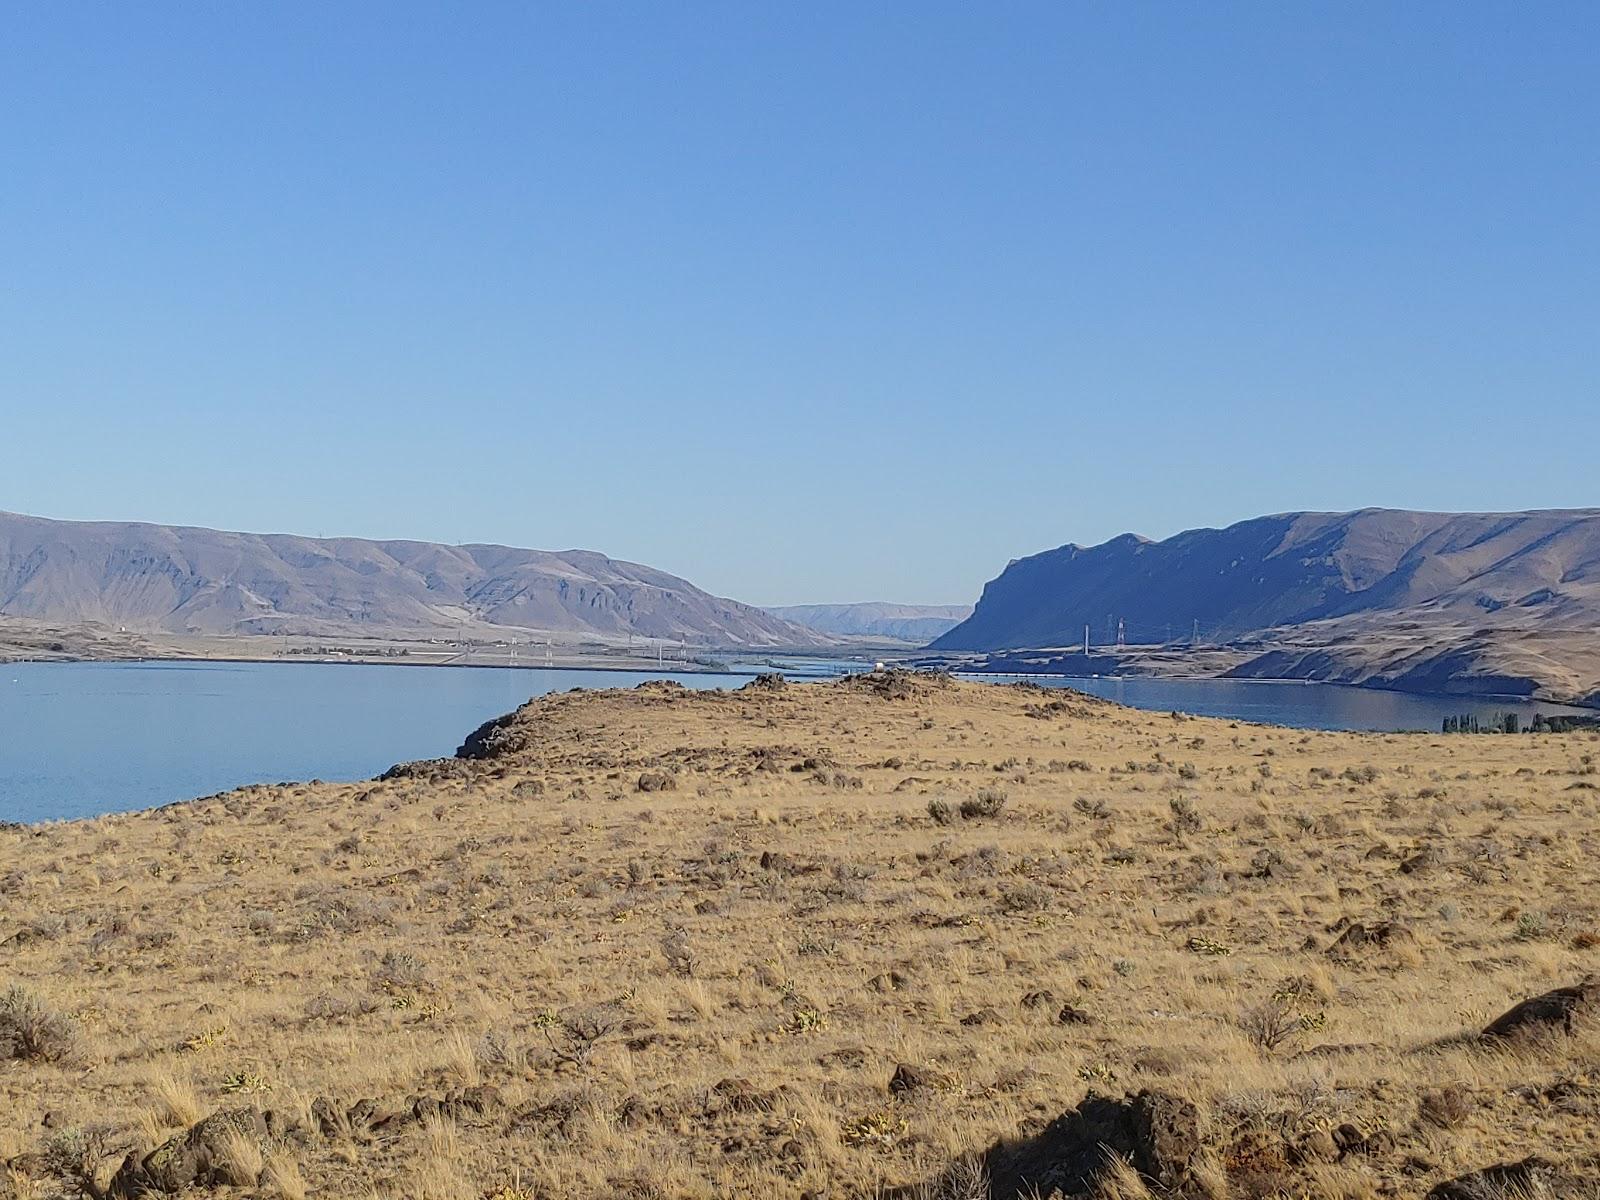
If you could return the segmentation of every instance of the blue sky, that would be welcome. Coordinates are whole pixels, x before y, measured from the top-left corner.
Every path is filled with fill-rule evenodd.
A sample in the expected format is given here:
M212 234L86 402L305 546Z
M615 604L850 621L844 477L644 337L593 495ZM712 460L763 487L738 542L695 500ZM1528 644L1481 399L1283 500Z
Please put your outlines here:
M591 548L659 566L750 602L969 600L1013 556L1133 530L1155 536L1278 510L1376 505L1482 510L1600 504L1600 8L1592 4L741 4L12 5L0 28L0 507L63 518L141 519L247 529Z

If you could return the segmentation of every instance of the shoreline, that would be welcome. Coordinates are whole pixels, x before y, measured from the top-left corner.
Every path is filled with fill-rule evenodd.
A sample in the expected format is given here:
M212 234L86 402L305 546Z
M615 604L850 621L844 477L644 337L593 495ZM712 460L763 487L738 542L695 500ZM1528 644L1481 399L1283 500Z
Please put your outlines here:
M1352 737L1437 737L1438 729L1328 727L1255 717L1134 704L1116 697L1070 687L1055 689L1136 714L1161 715L1175 711L1193 720L1224 721L1254 730L1324 734ZM251 780L203 793L179 796L133 807L112 807L80 815L18 820L0 819L0 830L37 828L152 812L203 802L244 789L278 786L325 784L350 786L380 781L384 775L329 773L306 779L282 781ZM1569 711L1547 715L1579 719L1577 728L1552 732L1594 731L1600 724L1600 715L1591 710L1511 696L1464 697L1445 693L1404 692L1311 680L1253 679L1215 682L1329 688L1361 692L1385 691L1436 701L1464 700L1506 700L1521 706L1542 706ZM1161 680L1153 676L1073 676L1062 673L1024 672L943 672L951 681L989 685L999 689L1040 678L1085 682L1095 679L1114 679L1120 681L1209 682L1192 676ZM702 668L694 671L648 671L625 667L543 666L523 669L552 672L587 671L665 678L675 675L719 676L748 681L772 672L745 667L719 671ZM151 658L105 660L65 659L32 661L125 663L135 665L174 663L216 663L220 665L283 664L285 659L195 658ZM634 684L608 683L593 687L551 688L530 698L588 693L597 696L629 693L649 680ZM416 666L474 667L476 663L427 663L336 659L303 661L303 665ZM851 676L873 673L843 671L835 673L785 674L791 684L835 684ZM402 757L388 768L437 760ZM729 685L712 685L710 690L731 693L743 689ZM1499 730L1486 727L1481 735L1499 735ZM506 670L506 664L482 664Z
M1342 689L1372 693L1384 693L1438 700L1491 701L1569 709L1575 713L1600 717L1600 704L1592 706L1511 693L1475 692L1445 692L1387 687L1372 684L1283 677L1261 678L1235 678L1224 676L1161 674L1156 673L1083 675L1055 672L997 672L952 670L947 673L957 678L981 681L992 677L1021 681L1037 678L1072 680L1108 680L1122 682L1204 683L1209 682L1237 685L1303 686Z
M590 672L663 675L727 675L748 678L775 671L796 679L830 679L849 671L793 673L772 665L763 667L731 663L719 667L693 663L655 664L642 659L635 665L623 665L612 662L561 662L549 664L502 661L429 661L391 655L285 656L178 654L96 655L65 655L0 658L0 666L22 663L121 663L142 664L181 663L395 666L399 667ZM1227 675L1157 672L1083 674L1052 671L999 671L939 666L915 658L915 652L884 650L881 657L836 658L810 651L773 651L774 655L850 664L869 670L871 662L941 671L957 678L986 681L1000 678L1023 683L1033 679L1142 681L1317 686L1443 700L1498 702L1565 709L1576 715L1600 715L1600 700L1593 704L1507 692L1456 692L1386 686L1376 683L1284 677L1235 678Z

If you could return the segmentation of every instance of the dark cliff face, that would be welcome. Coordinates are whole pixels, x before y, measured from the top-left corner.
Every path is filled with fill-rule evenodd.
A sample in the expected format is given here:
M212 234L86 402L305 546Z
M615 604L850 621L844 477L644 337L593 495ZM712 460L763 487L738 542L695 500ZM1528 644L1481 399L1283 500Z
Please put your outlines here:
M1198 621L1201 636L1211 642L1348 614L1419 610L1491 613L1516 605L1525 614L1600 615L1600 509L1503 514L1446 514L1388 510L1363 510L1344 514L1293 513L1258 518L1221 529L1192 530L1155 543L1128 534L1092 548L1070 545L1018 560L987 585L972 617L931 644L938 651L1077 645L1089 624L1092 643L1107 644L1122 621L1130 644L1187 640Z

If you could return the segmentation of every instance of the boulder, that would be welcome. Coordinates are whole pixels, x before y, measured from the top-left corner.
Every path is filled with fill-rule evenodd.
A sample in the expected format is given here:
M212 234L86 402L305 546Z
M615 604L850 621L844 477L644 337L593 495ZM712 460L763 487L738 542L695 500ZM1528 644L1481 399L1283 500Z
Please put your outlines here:
M1068 1024L1085 1025L1091 1024L1093 1020L1088 1013L1070 1003L1065 1003L1056 1015L1056 1022L1064 1025Z
M1591 974L1574 986L1559 988L1520 1002L1483 1029L1482 1038L1489 1040L1505 1040L1543 1033L1572 1034L1577 1024L1600 1016L1600 976Z
M929 1089L949 1088L952 1082L949 1076L934 1069L907 1063L899 1063L896 1068L888 1084L888 1089L891 1094L904 1095Z
M1440 865L1442 860L1437 851L1431 848L1425 848L1402 860L1399 866L1399 871L1404 874L1420 874Z
M992 1197L1049 1196L1055 1189L1070 1197L1090 1192L1115 1155L1126 1159L1146 1180L1162 1189L1162 1195L1187 1200L1211 1200L1206 1180L1209 1150L1200 1112L1192 1102L1166 1091L1146 1090L1117 1101L1090 1093L1078 1107L1061 1115L1036 1136L1019 1141L997 1143L985 1156L983 1165L991 1182Z
M1557 1194L1555 1185L1559 1182L1557 1168L1550 1162L1535 1155L1517 1162L1494 1165L1438 1184L1427 1193L1427 1200L1501 1200L1505 1197L1523 1197L1534 1198Z
M232 1180L228 1171L230 1142L241 1136L264 1146L271 1135L269 1118L253 1109L239 1108L216 1112L154 1149L141 1160L130 1154L117 1172L108 1191L111 1196L132 1198L157 1193L175 1193L194 1186L211 1188L224 1184L253 1184L255 1180Z
M1296 1153L1300 1161L1308 1163L1326 1163L1336 1161L1340 1156L1340 1147L1330 1132L1322 1129L1317 1129L1304 1134L1296 1144Z
M1368 924L1357 922L1349 924L1327 950L1327 954L1336 957L1349 957L1365 950L1384 950L1398 945L1415 942L1415 935L1404 922L1393 920L1383 920Z

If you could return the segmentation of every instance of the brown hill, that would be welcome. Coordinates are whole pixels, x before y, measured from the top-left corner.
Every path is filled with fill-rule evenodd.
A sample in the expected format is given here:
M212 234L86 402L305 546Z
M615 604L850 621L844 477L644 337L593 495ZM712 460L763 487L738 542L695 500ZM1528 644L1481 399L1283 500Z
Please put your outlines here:
M1262 677L1320 678L1430 690L1535 692L1561 698L1580 699L1600 686L1600 508L1468 515L1368 509L1343 514L1293 513L1254 519L1222 529L1198 529L1156 543L1130 534L1091 548L1069 545L1013 562L985 588L972 617L935 641L932 650L963 651L1082 645L1086 625L1096 646L1113 642L1119 625L1129 645L1237 643L1251 650L1237 673Z
M0 615L182 634L401 634L518 629L613 636L633 634L721 647L816 647L827 639L756 608L716 597L667 572L581 550L553 552L497 546L252 534L137 523L63 522L0 512Z

